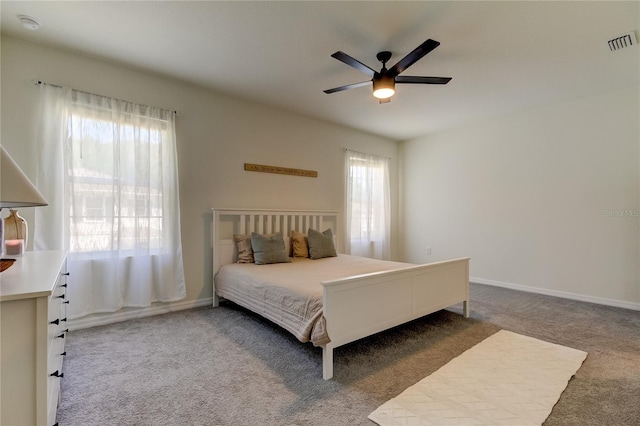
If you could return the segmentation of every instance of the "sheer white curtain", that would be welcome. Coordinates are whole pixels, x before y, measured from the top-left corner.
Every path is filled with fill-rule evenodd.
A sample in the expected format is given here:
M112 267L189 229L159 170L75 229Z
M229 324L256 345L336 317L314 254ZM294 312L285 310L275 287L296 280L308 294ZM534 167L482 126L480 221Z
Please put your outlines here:
M186 296L183 268L180 226L175 121L173 112L41 83L41 126L38 137L39 151L37 185L50 205L36 210L35 249L65 249L69 251L69 297L73 302L67 310L70 319L94 313L115 311L125 307L148 307L151 303L180 300Z
M345 250L347 254L383 259L390 259L390 197L389 174L389 159L369 154L349 150L345 150L346 200L346 231Z

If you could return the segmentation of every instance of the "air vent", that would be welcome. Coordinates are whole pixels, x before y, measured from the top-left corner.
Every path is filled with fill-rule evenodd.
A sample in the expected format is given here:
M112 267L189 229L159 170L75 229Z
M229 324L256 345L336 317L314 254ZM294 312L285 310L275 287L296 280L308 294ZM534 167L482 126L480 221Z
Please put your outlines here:
M619 37L612 39L608 41L608 45L611 51L616 51L628 47L630 47L637 44L635 32L631 31L631 32L625 34Z

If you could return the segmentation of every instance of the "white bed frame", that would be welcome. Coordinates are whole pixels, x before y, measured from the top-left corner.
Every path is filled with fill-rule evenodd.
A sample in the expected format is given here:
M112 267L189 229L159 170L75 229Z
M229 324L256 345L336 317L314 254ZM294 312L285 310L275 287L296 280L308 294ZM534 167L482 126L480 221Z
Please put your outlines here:
M323 282L323 312L331 342L323 346L323 379L330 379L333 375L333 349L351 342L462 302L464 317L469 317L469 257L421 265L400 270L393 270L348 277ZM233 235L238 234L283 232L287 244L291 229L305 233L310 228L322 231L331 226L335 235L339 237L338 211L319 211L223 209L215 208L213 212L212 240L213 250L213 272L214 276L222 265L234 262L237 256ZM219 302L213 282L213 306L217 307Z

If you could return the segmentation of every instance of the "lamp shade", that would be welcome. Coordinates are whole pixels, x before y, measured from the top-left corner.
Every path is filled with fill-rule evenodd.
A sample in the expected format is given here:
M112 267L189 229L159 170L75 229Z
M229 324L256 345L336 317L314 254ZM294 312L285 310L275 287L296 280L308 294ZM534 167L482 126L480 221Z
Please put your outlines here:
M395 82L394 78L386 75L377 75L373 80L373 93L374 97L381 99L385 99L389 98L394 95L395 91Z
M27 207L44 206L48 205L47 201L32 183L3 147L0 146L0 208L7 208Z

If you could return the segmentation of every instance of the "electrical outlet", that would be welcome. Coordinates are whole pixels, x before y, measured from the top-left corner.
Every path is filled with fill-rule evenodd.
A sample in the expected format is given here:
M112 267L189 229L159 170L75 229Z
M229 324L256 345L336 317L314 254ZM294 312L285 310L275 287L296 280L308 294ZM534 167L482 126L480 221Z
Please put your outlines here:
M431 247L427 247L426 252L427 256L431 256L432 255L432 251Z

